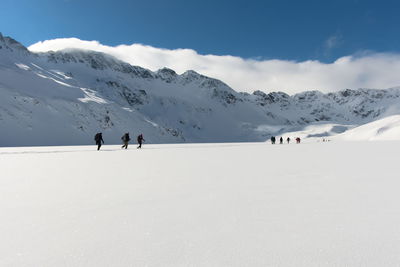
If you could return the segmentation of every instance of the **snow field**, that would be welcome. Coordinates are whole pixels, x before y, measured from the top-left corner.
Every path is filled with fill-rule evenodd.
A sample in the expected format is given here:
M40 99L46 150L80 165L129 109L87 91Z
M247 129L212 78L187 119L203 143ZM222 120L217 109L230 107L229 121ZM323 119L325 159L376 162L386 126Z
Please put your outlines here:
M127 152L118 146L103 146L101 151L95 151L95 146L8 148L0 148L0 209L2 213L0 223L0 266L308 266L398 266L400 262L400 208L398 155L400 141L384 142L340 142L274 145L260 143L226 144L145 145L142 150L137 150L133 144Z

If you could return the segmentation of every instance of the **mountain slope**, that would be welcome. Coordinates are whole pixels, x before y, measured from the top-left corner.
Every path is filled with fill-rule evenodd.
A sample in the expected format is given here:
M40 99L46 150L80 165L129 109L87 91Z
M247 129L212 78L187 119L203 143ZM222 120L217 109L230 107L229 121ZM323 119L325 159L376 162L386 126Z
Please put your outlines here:
M133 66L106 54L91 51L77 50L66 50L57 52L33 53L13 39L0 35L0 121L1 131L0 146L33 145L57 145L90 144L93 140L93 134L101 130L107 143L118 143L123 133L130 132L132 136L143 132L147 141L153 143L265 141L272 134L277 134L300 128L313 123L326 122L347 125L360 125L391 115L400 114L400 89L374 90L369 89L347 90L335 93L323 94L317 91L310 91L290 96L282 92L266 93L257 91L252 94L238 93L221 81L204 76L193 71L188 71L180 75L166 68L154 72L137 66Z
M394 115L379 120L368 123L352 129L346 132L335 137L335 140L358 141L384 140L400 140L400 115Z
M1 112L2 138L0 145L23 145L38 144L42 145L63 144L87 144L91 142L93 134L98 131L105 131L105 138L115 143L124 132L129 131L136 134L142 131L150 142L230 141L257 139L257 135L242 127L242 121L265 121L265 115L255 106L249 103L239 102L233 108L229 105L235 102L235 92L222 82L206 77L191 71L178 75L171 70L163 69L155 73L145 69L127 64L104 54L87 51L67 51L36 54L31 53L10 38L2 38L0 74ZM237 109L237 116L232 116Z

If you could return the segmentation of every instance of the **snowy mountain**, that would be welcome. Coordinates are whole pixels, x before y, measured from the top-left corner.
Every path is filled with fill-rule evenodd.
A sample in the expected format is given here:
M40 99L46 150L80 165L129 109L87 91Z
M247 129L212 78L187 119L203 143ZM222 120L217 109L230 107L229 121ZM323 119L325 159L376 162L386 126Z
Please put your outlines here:
M147 143L266 141L270 135L301 129L311 124L331 123L343 125L348 128L400 113L400 88L381 90L364 89L348 90L326 94L316 91L309 91L291 96L281 92L265 93L259 90L251 94L237 92L221 81L200 74L190 70L180 75L170 69L164 68L155 72L123 62L111 56L99 52L79 50L65 50L57 52L33 53L16 41L9 37L0 35L0 146L91 144L95 132L102 131L107 143L118 143L123 133L130 132L132 136L143 132Z

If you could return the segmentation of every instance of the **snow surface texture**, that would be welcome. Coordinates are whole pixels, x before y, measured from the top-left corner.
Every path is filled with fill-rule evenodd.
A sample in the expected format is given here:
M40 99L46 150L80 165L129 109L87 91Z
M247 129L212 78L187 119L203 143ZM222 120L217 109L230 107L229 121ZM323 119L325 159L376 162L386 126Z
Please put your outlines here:
M327 131L328 135L337 134L336 130L347 129L400 113L400 88L381 90L362 89L323 94L317 91L310 91L290 96L282 92L266 93L257 91L252 94L238 93L222 82L191 71L179 75L172 70L165 68L155 72L125 63L111 56L97 52L81 50L68 50L44 53L33 53L11 38L0 35L0 146L55 145L74 145L92 144L94 133L102 131L107 144L117 144L124 132L130 132L132 137L142 132L149 143L218 142L265 141L272 135L277 135L287 132L304 131L304 127L326 124L338 126L332 131ZM322 135L314 130L308 134Z
M2 213L0 223L0 266L76 266L289 266L297 267L330 266L400 266L400 224L398 158L400 141L382 142L343 142L273 145L265 143L148 145L141 149L121 150L119 146L104 146L99 153L94 146L15 148L0 148L0 209Z

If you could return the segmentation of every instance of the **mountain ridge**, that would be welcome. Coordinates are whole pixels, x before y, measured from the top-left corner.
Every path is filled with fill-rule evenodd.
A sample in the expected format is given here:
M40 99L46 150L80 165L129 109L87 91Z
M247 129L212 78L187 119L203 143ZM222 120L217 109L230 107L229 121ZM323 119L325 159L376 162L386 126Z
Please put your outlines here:
M400 114L400 88L380 89L349 89L325 94L318 91L307 91L292 95L281 92L266 93L259 90L250 94L235 91L222 81L202 75L192 70L179 74L167 67L154 71L129 64L104 53L86 50L70 49L54 52L34 53L13 39L0 34L0 124L4 130L0 145L54 145L87 144L92 143L92 134L102 130L112 143L118 142L120 135L127 131L144 134L149 142L156 143L189 142L227 142L266 141L270 135L280 134L305 125L324 122L351 125L361 125L391 115ZM26 131L28 138L23 138Z

